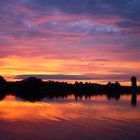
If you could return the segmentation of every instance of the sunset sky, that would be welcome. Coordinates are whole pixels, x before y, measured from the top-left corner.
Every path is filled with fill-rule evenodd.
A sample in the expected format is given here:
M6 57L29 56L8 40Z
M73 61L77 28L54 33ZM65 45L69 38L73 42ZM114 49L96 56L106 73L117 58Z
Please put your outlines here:
M140 79L140 0L0 0L0 75L4 76L8 80L20 79L32 75L36 75L44 79L69 80L81 80L86 81L88 80L97 81L101 83L111 81L119 81L123 83L128 82L131 76L135 75Z

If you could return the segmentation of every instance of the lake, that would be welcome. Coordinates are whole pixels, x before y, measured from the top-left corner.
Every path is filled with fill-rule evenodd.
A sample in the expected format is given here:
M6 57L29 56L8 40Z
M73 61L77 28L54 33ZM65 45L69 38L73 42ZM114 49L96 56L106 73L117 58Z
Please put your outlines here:
M104 95L93 96L89 98L79 98L76 100L73 95L69 96L66 98L51 98L53 99L44 98L40 101L36 102L28 102L20 98L18 98L12 95L8 95L0 101L0 140L103 140L101 139L108 140L125 140L140 140L140 95L135 96L129 95L121 95L119 100L113 99L109 99Z

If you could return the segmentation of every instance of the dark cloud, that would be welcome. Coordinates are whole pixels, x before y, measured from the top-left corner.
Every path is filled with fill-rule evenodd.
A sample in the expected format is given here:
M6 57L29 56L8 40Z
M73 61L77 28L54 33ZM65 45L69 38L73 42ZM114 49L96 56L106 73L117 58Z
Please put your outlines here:
M32 37L41 35L48 37L47 35L43 35L43 29L48 29L57 30L57 32L80 33L87 33L90 35L94 35L98 33L100 34L109 35L120 33L128 34L129 33L133 34L137 32L138 34L140 31L140 9L139 11L140 4L140 0L105 0L107 1L101 0L73 0L69 1L65 0L20 0L6 1L0 0L0 20L1 20L0 24L1 34L4 35L9 34L17 37L21 36L22 37ZM91 22L94 26L86 25L86 23L82 22L82 17L85 16L89 16L96 20L102 18L108 21L109 26L104 25L100 26L95 25ZM62 13L64 13L71 16L75 15L77 20L72 26L70 25L71 21L57 20L56 24L52 23L49 19L49 17L59 15L60 17ZM35 26L29 22L33 21L39 21L41 18L46 18L43 23ZM111 17L115 19L120 18L120 21L109 21ZM113 28L110 26L116 26L120 27L122 31ZM81 16L81 22L79 19Z
M127 18L132 18L132 19L136 18L140 18L139 11L140 11L139 7L140 5L140 1L138 0L85 0L69 0L71 1L63 0L29 0L31 1L27 1L23 2L25 5L30 7L31 8L37 8L41 7L44 8L43 10L48 7L60 10L67 13L74 14L80 14L82 13L100 16L104 16L105 15L107 16L112 15L116 15Z
M17 79L25 79L29 77L33 77L40 78L44 80L104 80L102 79L107 80L117 80L124 81L128 81L128 78L132 75L128 74L112 74L114 75L106 74L100 74L84 75L66 75L62 74L50 75L43 75L45 74L41 75L41 74L39 75L19 75L14 78Z

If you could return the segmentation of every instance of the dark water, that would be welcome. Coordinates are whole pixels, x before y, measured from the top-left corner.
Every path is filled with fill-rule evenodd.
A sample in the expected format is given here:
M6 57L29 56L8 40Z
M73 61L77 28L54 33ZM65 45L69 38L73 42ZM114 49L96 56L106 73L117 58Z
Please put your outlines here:
M137 94L137 104L135 104L136 98L131 95L122 95L119 101L113 100L109 100L104 96L93 96L90 100L84 99L75 100L73 96L69 96L68 98L64 99L61 98L48 100L46 97L42 101L33 103L24 101L20 99L10 95L3 99L0 103L0 140L103 140L101 139L108 140L140 140L140 96Z

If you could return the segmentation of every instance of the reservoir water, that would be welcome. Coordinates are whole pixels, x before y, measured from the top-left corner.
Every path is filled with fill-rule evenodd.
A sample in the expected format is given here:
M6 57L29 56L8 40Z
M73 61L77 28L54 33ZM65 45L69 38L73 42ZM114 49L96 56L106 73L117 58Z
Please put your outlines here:
M108 99L105 95L93 96L89 98L82 97L77 99L72 95L65 98L51 98L53 99L44 98L40 101L34 102L28 102L22 99L9 94L5 98L0 101L0 140L103 140L101 139L108 140L140 140L140 94L134 97L131 95L121 95L119 99Z

